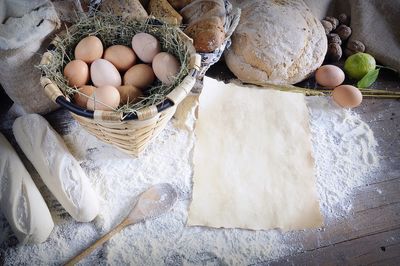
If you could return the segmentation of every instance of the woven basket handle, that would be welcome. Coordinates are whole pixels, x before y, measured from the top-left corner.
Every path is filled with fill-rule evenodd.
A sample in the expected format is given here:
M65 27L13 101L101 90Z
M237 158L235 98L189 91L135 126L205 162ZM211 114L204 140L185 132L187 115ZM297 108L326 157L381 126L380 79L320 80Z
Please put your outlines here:
M65 97L57 85L53 83L50 79L44 76L42 76L40 80L40 83L44 90L46 95L54 102L56 103L56 99L60 96L61 96ZM52 54L48 51L44 53L40 62L40 65L49 65L52 59Z

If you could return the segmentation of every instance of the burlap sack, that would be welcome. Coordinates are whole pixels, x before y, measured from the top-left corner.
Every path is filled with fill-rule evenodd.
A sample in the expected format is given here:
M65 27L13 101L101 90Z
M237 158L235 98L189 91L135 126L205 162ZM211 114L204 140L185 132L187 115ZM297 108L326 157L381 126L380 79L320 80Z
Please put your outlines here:
M400 72L400 0L304 0L317 17L321 19L327 15L332 15L336 16L341 13L345 13L351 16L351 21L350 25L352 30L352 34L349 40L358 40L364 43L366 47L366 52L374 56L379 63L393 68Z
M352 31L351 40L359 40L365 44L366 48L366 52L374 56L379 63L393 68L400 72L400 0L355 0L350 2L351 10L351 25Z
M27 113L46 113L58 107L48 99L39 83L40 75L40 71L34 67L38 65L41 59L41 54L45 51L48 44L45 40L48 35L54 31L60 24L57 14L51 2L47 0L36 0L32 1L20 0L0 0L0 39L0 83L9 97Z
M79 13L80 13L84 12L80 0L51 0L57 13L60 20L64 23L68 24L72 24L76 22L79 18Z

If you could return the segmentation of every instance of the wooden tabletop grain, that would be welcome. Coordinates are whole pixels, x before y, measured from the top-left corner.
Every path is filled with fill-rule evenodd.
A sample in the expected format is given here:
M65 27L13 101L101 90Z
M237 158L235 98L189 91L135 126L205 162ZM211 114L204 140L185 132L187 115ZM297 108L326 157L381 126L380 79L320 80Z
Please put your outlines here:
M378 142L381 167L368 182L356 188L351 198L353 209L351 213L346 217L337 218L322 230L316 231L301 231L297 233L296 240L301 242L304 249L299 252L275 261L267 261L259 264L280 265L284 264L303 265L341 265L345 264L360 265L400 265L400 100L382 100L368 99L363 101L362 105L355 110L372 129ZM0 129L15 147L15 141L12 135L12 124L15 119L6 113L12 103L3 92L0 92ZM380 89L387 89L400 91L400 79L397 74L384 70L373 88ZM60 109L45 116L53 127L61 134L65 134L66 125L72 119L65 110ZM223 63L219 63L208 71L207 75L228 81L233 76ZM299 84L308 87L315 87L315 82L311 79Z

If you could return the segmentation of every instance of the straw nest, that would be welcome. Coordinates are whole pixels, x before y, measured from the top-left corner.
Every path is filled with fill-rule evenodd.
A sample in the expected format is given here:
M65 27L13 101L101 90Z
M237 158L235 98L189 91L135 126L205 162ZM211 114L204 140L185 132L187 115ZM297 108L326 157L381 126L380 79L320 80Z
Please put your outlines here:
M63 74L63 70L67 63L74 59L74 49L78 42L85 37L90 36L96 36L102 40L104 48L118 44L130 47L132 38L137 33L143 32L151 34L158 39L161 45L161 50L174 55L181 62L181 68L173 84L168 86L164 85L157 79L148 90L147 89L140 101L135 103L128 103L120 106L114 111L123 112L127 114L134 113L142 108L157 104L165 100L165 96L177 86L189 72L190 49L187 44L183 39L182 33L175 27L160 23L155 24L154 20L150 19L139 21L131 19L127 19L107 13L98 12L93 16L89 17L84 14L80 15L79 21L68 29L55 39L55 48L52 52L52 61L48 64L38 66L42 73L56 84L67 97L71 98L76 93L82 94L91 99L91 97L82 93L75 87L69 87L66 79Z

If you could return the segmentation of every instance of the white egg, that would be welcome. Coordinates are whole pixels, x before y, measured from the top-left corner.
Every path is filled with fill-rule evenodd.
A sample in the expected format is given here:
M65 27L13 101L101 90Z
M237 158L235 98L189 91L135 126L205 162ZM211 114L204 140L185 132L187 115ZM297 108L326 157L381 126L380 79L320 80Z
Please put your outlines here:
M114 65L108 61L104 59L96 59L91 65L90 69L91 79L93 83L96 87L106 86L110 86L117 87L121 85L121 78L120 74Z
M146 63L151 63L154 57L160 52L161 48L159 41L153 36L149 34L145 33L142 32L135 35L132 39L132 47L134 51L139 58L141 60Z

